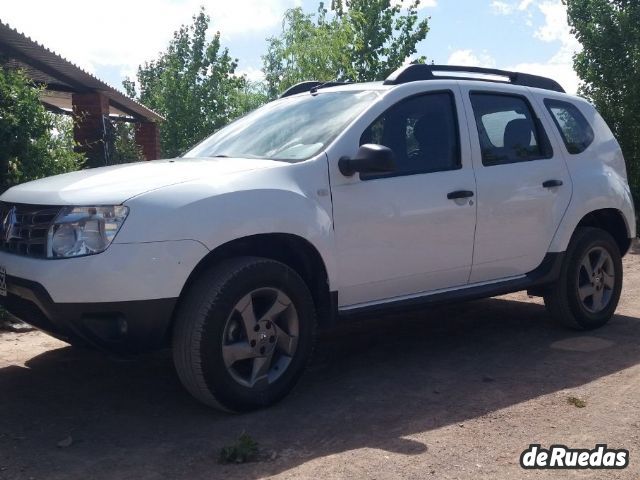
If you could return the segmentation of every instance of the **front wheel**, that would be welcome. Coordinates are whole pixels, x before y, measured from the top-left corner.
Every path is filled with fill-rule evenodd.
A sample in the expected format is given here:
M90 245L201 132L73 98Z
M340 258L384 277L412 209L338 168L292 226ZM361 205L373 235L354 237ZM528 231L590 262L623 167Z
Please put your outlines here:
M544 298L548 310L554 319L564 325L577 330L588 330L601 327L611 319L618 305L623 281L623 271L621 255L618 247L611 235L600 229L587 227L577 229L567 250L560 277Z
M306 284L295 271L280 262L256 257L243 257L223 262L204 273L191 288L178 311L173 339L174 362L180 379L190 393L205 404L228 411L246 411L270 405L282 398L292 389L302 373L310 357L313 347L316 321L314 303Z

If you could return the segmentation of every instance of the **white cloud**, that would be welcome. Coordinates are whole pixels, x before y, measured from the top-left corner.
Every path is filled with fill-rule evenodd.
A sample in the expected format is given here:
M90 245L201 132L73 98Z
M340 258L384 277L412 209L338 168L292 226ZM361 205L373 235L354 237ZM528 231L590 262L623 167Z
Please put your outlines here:
M534 37L544 42L560 44L558 51L545 64L524 64L520 66L523 71L540 74L552 77L561 83L569 93L576 93L579 86L580 81L573 68L573 56L581 47L578 41L570 31L567 21L567 14L566 7L558 0L546 0L537 2L536 6L544 17L544 24L534 31Z
M537 6L545 19L545 23L534 32L535 37L545 42L552 42L557 41L561 42L562 46L575 52L580 47L579 43L571 32L567 20L567 11L566 6L559 1L555 0L548 0L543 2L539 2Z
M487 52L475 53L471 50L457 50L451 54L447 62L448 65L474 66L489 68L501 68L505 70L522 72L551 78L559 82L565 89L568 93L575 94L579 85L579 79L572 67L571 58L568 59L564 54L560 53L552 57L547 63L525 62L513 65L503 66L498 66L494 58Z
M256 68L251 66L243 68L240 68L235 72L239 75L245 75L249 81L253 82L257 82L261 81L265 79L264 72L260 68Z
M565 88L568 93L576 94L580 81L573 68L573 56L580 48L580 44L571 33L567 22L566 7L558 0L545 0L541 1L527 0L516 2L492 1L491 8L498 14L508 15L518 13L526 15L525 24L531 20L532 10L539 12L544 20L538 27L534 29L532 34L535 39L542 42L558 44L558 49L554 55L545 62L529 62L525 61L512 65L500 65L504 69L539 75L555 79ZM491 67L495 67L497 63L487 51L476 53L472 50L456 50L450 55L448 63L452 64Z
M500 0L493 0L490 5L491 9L495 14L504 15L510 15L516 12L521 11L526 11L533 2L535 0L522 0L518 2L508 2Z
M507 69L546 76L558 80L569 93L575 93L579 85L579 79L573 68L573 55L581 48L579 43L571 33L567 21L566 7L561 0L529 0L511 1L493 0L490 5L493 12L499 15L510 15L517 14L524 17L524 22L526 26L534 28L533 37L538 40L547 43L559 43L558 51L546 62L524 62L507 67ZM533 19L533 13L540 13L545 21L535 29Z
M286 8L298 5L300 0L235 0L231 1L209 0L110 0L108 4L94 0L67 0L62 8L59 2L38 0L3 1L1 17L3 21L89 71L94 73L97 66L119 68L122 75L132 75L140 64L157 56L158 52L165 48L175 30L182 24L191 22L191 17L199 11L202 4L212 19L212 31L221 30L224 40L241 33L266 31L279 23Z
M500 15L509 15L513 13L514 9L512 4L503 1L497 0L493 0L490 6L493 12Z
M535 0L521 0L518 5L518 10L522 11L528 9L530 5L532 5L534 1Z
M507 67L505 69L538 75L554 79L562 85L569 94L576 94L579 84L579 78L571 66L565 63L555 63L551 61L547 63L523 63Z
M475 53L470 49L462 49L452 52L447 61L447 65L473 66L489 68L495 68L496 64L495 60L486 50L479 53Z

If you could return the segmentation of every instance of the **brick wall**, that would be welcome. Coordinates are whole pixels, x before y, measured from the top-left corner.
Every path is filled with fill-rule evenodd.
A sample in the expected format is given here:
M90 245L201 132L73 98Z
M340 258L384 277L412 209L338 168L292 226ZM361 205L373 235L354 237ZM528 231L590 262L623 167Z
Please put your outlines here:
M157 123L149 122L143 122L136 124L135 135L136 144L141 148L145 160L154 160L160 158L160 144L159 129Z

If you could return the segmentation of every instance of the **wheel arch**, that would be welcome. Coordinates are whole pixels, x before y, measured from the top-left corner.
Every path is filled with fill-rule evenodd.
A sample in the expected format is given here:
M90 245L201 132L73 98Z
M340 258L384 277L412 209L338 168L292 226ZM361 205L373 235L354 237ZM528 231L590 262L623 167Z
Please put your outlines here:
M606 208L592 211L583 216L575 228L584 227L592 227L599 228L609 233L614 239L620 250L621 255L624 256L628 251L631 245L631 241L629 229L625 218L623 214L620 210L613 208Z
M335 295L330 291L328 271L325 263L318 249L309 241L295 234L281 233L266 233L252 235L232 240L219 246L211 251L198 263L189 276L182 289L178 302L183 298L185 293L204 271L215 266L225 260L242 256L254 256L268 258L285 264L294 270L303 278L311 293L317 310L319 326L331 324L335 320L336 304Z

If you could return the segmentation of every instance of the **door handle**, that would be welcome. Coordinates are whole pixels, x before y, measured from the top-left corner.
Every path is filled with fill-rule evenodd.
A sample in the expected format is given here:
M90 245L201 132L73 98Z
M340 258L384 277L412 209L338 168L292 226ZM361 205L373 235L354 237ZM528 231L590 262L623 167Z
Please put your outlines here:
M451 200L469 198L474 196L474 192L466 190L461 190L457 191L451 192L447 194L447 198Z
M542 186L545 188L548 188L559 187L563 185L563 181L554 179L555 180L548 180L544 182L543 182Z

